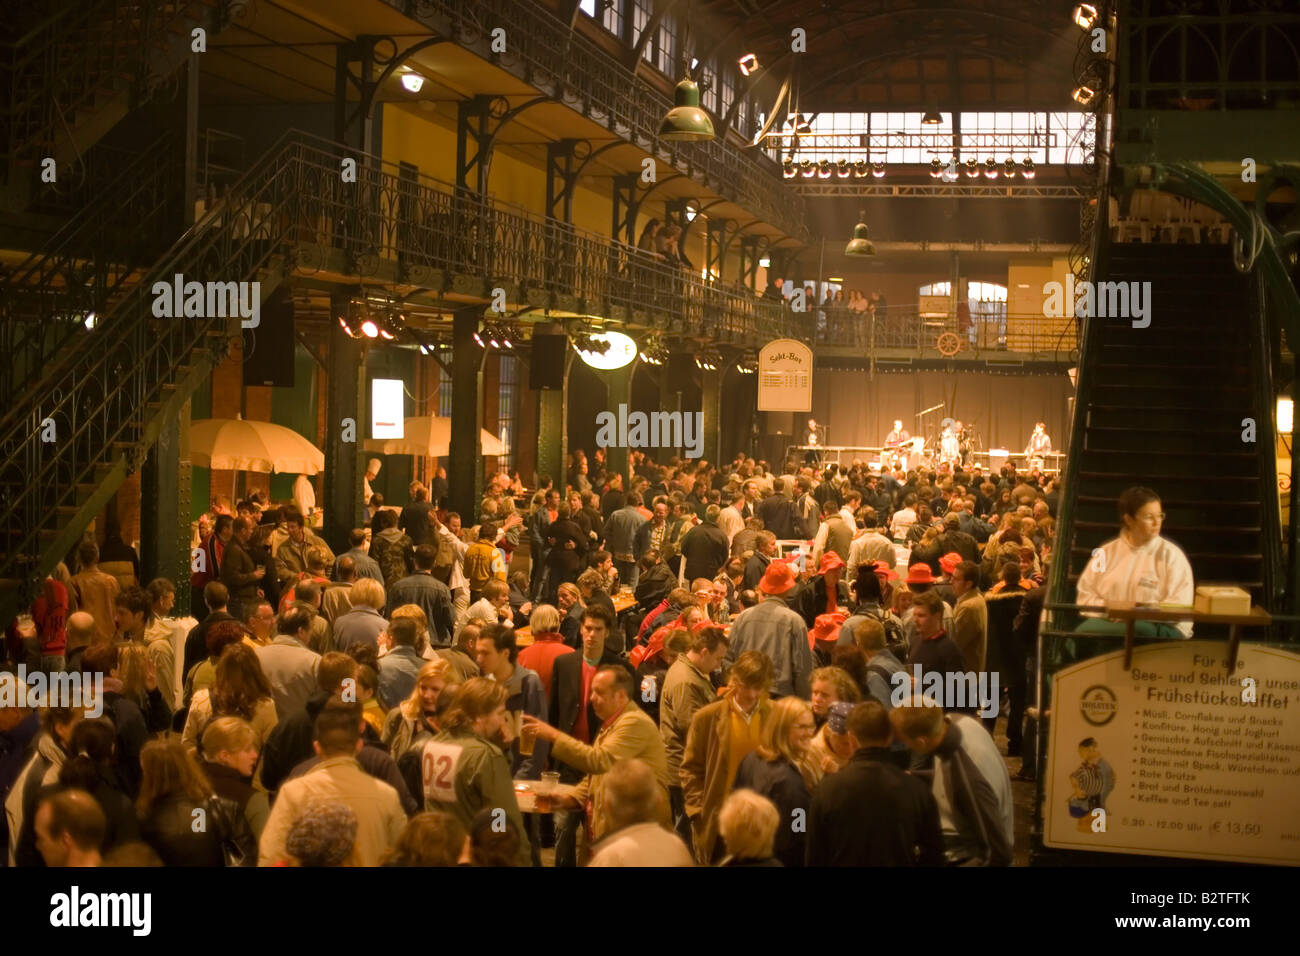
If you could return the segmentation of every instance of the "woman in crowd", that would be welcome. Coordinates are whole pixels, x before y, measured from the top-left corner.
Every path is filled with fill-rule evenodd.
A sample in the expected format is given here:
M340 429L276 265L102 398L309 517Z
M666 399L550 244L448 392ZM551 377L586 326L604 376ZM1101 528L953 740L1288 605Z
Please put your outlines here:
M207 657L194 665L186 676L184 698L187 705L191 705L195 694L199 691L211 688L215 677L216 665L222 653L227 646L241 642L247 632L239 622L232 620L222 620L211 626L205 636Z
M783 865L774 855L775 834L782 823L779 812L770 800L750 790L738 790L731 793L725 801L719 814L719 831L728 853L717 866L724 867L775 867Z
M237 717L248 722L255 733L257 749L261 750L278 720L270 686L255 652L240 641L224 648L216 667L212 689L198 691L194 696L182 735L182 741L191 754L198 755L203 734L210 722L219 717Z
M812 790L826 774L836 772L846 766L853 753L851 741L847 733L847 717L856 702L844 701L831 704L827 721L810 741L801 768Z
M381 732L381 739L394 760L398 760L406 753L421 734L438 734L440 730L434 717L440 695L451 680L452 668L448 661L441 658L426 662L419 671L414 689L410 696L389 712Z
M136 805L142 836L167 866L254 866L257 860L257 843L246 820L234 801L217 796L194 758L181 742L174 739L149 741L141 752L142 785ZM197 820L203 820L204 826L194 827Z
M472 678L463 685L441 721L442 730L426 747L426 760L432 760L431 772L426 773L426 808L444 810L454 816L468 832L472 829L476 815L484 808L504 810L507 820L521 834L526 833L515 795L509 762L502 748L514 743L506 721L506 687L486 678ZM517 865L527 866L531 863L529 842L521 839L516 858Z
M786 866L802 866L805 852L804 829L792 826L797 810L807 811L810 804L809 787L801 769L814 734L813 710L808 703L796 697L786 697L774 702L767 722L762 729L762 743L742 760L735 779L735 790L749 789L771 801L785 825L779 827L775 839L774 855ZM814 700L817 694L814 674Z
M667 671L680 655L688 650L691 644L691 631L681 627L673 627L664 635L657 653L646 655L635 671L640 695L638 704L658 725L659 719L659 697L662 691Z
M1078 580L1077 604L1099 606L1110 602L1133 602L1137 604L1169 604L1192 606L1194 599L1194 584L1191 566L1183 550L1160 535L1165 517L1159 495L1150 488L1135 486L1123 492L1116 503L1122 527L1118 536L1106 542L1095 553ZM1191 623L1170 624L1162 622L1138 621L1138 635L1169 637L1191 637ZM1123 629L1123 625L1090 615L1078 630L1114 633Z
M61 787L82 789L91 794L104 812L108 823L103 844L104 852L118 845L139 839L139 827L132 802L123 789L116 770L116 727L110 719L102 717L82 720L73 729L69 743L70 757L59 772L58 782Z
M738 557L729 558L715 580L715 584L720 584L725 588L728 611L729 615L733 616L739 612L740 608L738 596L744 576L745 561Z
M284 865L315 868L349 867L361 865L356 852L356 840L359 827L359 820L354 810L345 802L330 798L322 798L303 805L286 835L285 848L288 858Z
M533 610L527 622L534 640L530 646L520 649L516 661L519 666L527 668L537 673L549 700L551 696L554 664L556 658L574 651L564 642L564 635L559 632L560 616L558 611L553 605L539 604Z
M262 790L253 788L252 778L259 754L256 733L248 722L237 717L222 717L212 721L202 735L202 751L205 756L202 768L217 795L233 801L246 820L255 839L259 839L270 812L267 794Z
M814 730L820 730L828 720L831 706L839 702L845 701L856 704L861 698L861 694L851 675L838 667L829 666L819 668L813 671L811 677L811 708L815 722Z
M400 838L384 862L383 866L402 867L452 867L467 861L469 836L462 825L448 813L429 811L420 813L410 819Z
M132 700L141 709L151 732L161 732L171 728L171 701L149 694L150 686L158 687L157 670L146 645L138 642L129 641L119 644L117 672L122 684L121 693Z

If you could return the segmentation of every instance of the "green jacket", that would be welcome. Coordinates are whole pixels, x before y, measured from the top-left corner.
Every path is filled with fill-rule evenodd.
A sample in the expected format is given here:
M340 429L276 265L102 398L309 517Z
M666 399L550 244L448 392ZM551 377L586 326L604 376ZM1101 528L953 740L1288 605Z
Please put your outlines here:
M516 800L509 761L497 745L472 732L461 729L441 732L425 745L426 756L422 762L425 785L425 810L442 810L457 818L467 831L471 830L475 816L481 809L504 810L506 819L515 827L519 837L518 866L531 866L531 851L528 833ZM450 798L454 786L454 803Z

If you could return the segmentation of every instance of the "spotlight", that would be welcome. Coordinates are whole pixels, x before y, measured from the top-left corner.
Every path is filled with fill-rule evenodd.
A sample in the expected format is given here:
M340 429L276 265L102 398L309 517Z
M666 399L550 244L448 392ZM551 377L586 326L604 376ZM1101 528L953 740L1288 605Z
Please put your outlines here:
M995 159L991 157L985 161L984 168L984 174L987 179L994 180L998 178L998 165Z
M978 160L972 157L967 159L965 163L965 171L968 178L978 178L980 171Z
M832 164L827 160L821 160L818 164L818 168L817 173L819 178L829 178L832 174Z
M935 157L930 162L930 177L938 179L942 172L944 167L942 162L939 158Z
M922 125L933 126L942 124L942 117L940 113L936 111L931 110L924 112L921 122Z
M1073 13L1073 21L1082 30L1087 31L1091 29L1098 19L1098 11L1094 5L1086 3L1082 3L1075 7Z
M696 206L693 202L688 202L684 208L684 212L687 222L693 222L699 212Z
M864 178L868 174L869 164L864 160L858 160L853 165L853 170L855 178Z
M1009 179L1013 177L1016 173L1018 165L1013 158L1008 157L1003 164L1003 173L1005 177Z
M852 171L852 164L846 159L839 159L836 165L836 172L839 178L845 178L849 177Z
M1078 103L1083 106L1088 106L1096 96L1096 90L1085 85L1081 85L1072 92L1072 98Z
M749 76L759 69L759 63L755 54L751 53L747 53L738 60L739 69L743 76Z
M372 339L378 337L379 333L378 325L372 319L365 319L361 325L361 331L365 337Z
M84 326L88 331L93 330L98 321L97 312L91 311L86 314L84 321Z
M482 337L478 331L476 331L473 336L475 342L481 349L486 347Z
M788 179L795 178L798 172L796 165L791 159L784 161L782 169L784 178Z
M424 83L424 77L418 73L412 72L404 72L401 77L401 82L405 90L411 93L419 93Z
M816 175L817 169L816 164L812 161L806 159L800 162L800 169L801 173L804 178L811 178Z
M875 162L871 164L871 172L873 177L878 179L884 177L886 173L886 164L882 162Z
M1031 158L1027 157L1022 161L1022 175L1025 180L1032 180L1036 174L1035 164Z

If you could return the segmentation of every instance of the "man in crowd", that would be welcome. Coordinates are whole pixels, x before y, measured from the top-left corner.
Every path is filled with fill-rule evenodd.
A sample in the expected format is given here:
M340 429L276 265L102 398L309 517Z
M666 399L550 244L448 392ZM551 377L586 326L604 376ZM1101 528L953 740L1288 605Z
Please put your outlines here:
M887 709L875 700L858 703L848 717L847 730L853 753L847 765L835 773L826 775L814 791L808 814L807 866L854 866L858 867L940 865L944 859L938 807L933 794L920 779L897 767L889 747L892 735Z
M342 579L340 571L340 562L346 557L352 561L356 578L370 578L383 583L383 575L379 566L366 550L366 531L361 528L354 528L348 535L349 550L340 555L335 564L335 579Z
M912 610L918 639L912 647L906 669L910 675L916 665L920 665L923 682L927 673L936 672L944 679L944 686L949 686L948 674L960 676L965 670L965 661L961 651L942 626L943 603L936 592L928 591L916 596ZM974 702L948 702L950 706L961 705L964 709ZM960 686L960 681L951 686Z
M689 530L681 540L681 552L685 565L683 575L688 581L697 578L713 578L728 558L728 544L727 537L718 526L719 509L717 505L708 505L705 510L703 522Z
M415 620L410 618L397 618L389 624L387 630L389 649L378 661L378 697L385 710L389 710L406 700L415 688L419 672L425 661L415 649L418 633Z
M82 789L67 789L51 794L40 801L35 818L36 846L47 867L91 868L101 866L101 848L108 831L107 817L92 795Z
M79 572L71 578L77 598L77 608L92 615L96 624L97 640L111 640L115 630L114 599L121 590L116 578L100 570L98 566L99 550L93 541L86 540L78 546Z
M302 513L292 508L285 515L284 521L287 537L274 551L277 571L277 578L282 588L287 587L289 583L310 568L308 557L310 550L319 549L324 552L326 567L336 558L326 542L312 531L306 528Z
M952 588L956 601L953 611L952 639L962 653L966 671L978 673L985 670L988 636L988 612L985 600L979 589L979 565L972 561L964 560L955 567L952 577Z
M662 794L653 768L643 760L632 758L617 761L604 776L607 818L609 822L609 836L596 847L588 867L688 867L693 865L692 856L680 838L666 831L660 823Z
M788 564L778 561L771 564L758 586L764 597L759 605L739 615L729 632L730 643L725 660L730 666L746 651L762 651L773 667L772 697L795 695L808 700L811 695L812 654L808 639L808 629L802 617L787 605L787 598L794 596L797 582Z
M858 566L865 564L869 565L877 561L885 561L891 567L896 563L896 557L893 542L880 532L878 514L875 508L867 507L859 512L862 529L858 531L851 544L846 562L846 577L850 580L855 579Z
M776 537L768 531L760 531L756 535L754 552L746 562L742 588L749 589L757 587L777 553Z
M390 610L408 604L416 604L425 613L433 643L440 646L449 645L454 629L454 619L451 593L448 587L432 575L432 571L437 555L437 546L426 542L417 546L414 553L415 572L394 583L387 591L387 602Z
M338 618L333 625L333 636L334 646L345 652L355 644L364 643L377 647L379 635L387 629L387 623L380 613L385 605L385 593L383 587L373 580L365 579L355 583L351 590L352 610Z
M203 599L208 614L188 633L184 646L182 673L187 676L193 667L207 657L207 632L214 625L222 621L234 621L235 617L227 612L229 594L227 587L218 581L213 581L205 585L203 591Z
M774 493L758 502L755 510L757 515L764 523L764 527L773 533L777 539L785 540L794 538L794 526L793 522L794 512L793 502L785 493L784 482L779 477L773 481Z
M475 646L476 662L482 675L495 681L507 690L506 710L515 727L519 727L520 715L527 715L542 721L548 716L546 692L539 675L534 671L517 663L518 651L514 629L498 624L489 624L481 630ZM550 745L544 740L537 740L532 756L520 754L517 738L507 755L512 765L512 772L517 779L538 780L546 766Z
M294 606L285 610L276 621L276 636L269 643L254 650L270 685L277 714L282 717L300 710L318 689L317 674L321 656L308 648L312 624L312 615L306 609Z
M132 586L118 594L114 599L116 623L118 630L117 640L126 641L145 641L145 625L151 609L151 601L147 591L137 586ZM155 668L158 688L169 709L176 706L175 652L169 633L147 642L146 647L149 657Z
M422 483L416 481L411 484L410 489L411 502L402 510L399 523L400 529L406 533L415 547L422 545L428 540L430 533L429 515L433 507L428 499L428 491Z
M1012 862L1014 845L1013 796L1007 767L994 741L977 719L964 715L943 713L943 709L927 698L914 697L888 714L895 733L917 755L935 757L932 791L939 808L946 860L949 865L1007 866Z
M254 526L250 518L240 516L234 520L232 538L226 545L221 570L221 579L230 594L229 611L235 618L243 620L260 597L259 585L265 575L265 569L255 561L250 551L250 545L253 535Z

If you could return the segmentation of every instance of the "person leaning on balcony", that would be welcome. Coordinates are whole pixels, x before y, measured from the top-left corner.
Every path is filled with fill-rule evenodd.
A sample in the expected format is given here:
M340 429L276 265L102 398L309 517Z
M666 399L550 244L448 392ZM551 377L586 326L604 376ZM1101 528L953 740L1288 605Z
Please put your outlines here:
M1178 546L1160 536L1164 516L1160 496L1150 488L1135 486L1124 491L1116 502L1122 525L1120 534L1097 549L1077 583L1077 604L1097 606L1111 602L1130 601L1140 604L1170 604L1190 606L1194 603L1194 585L1192 569L1184 552ZM1191 622L1172 624L1162 622L1138 621L1135 629L1138 635L1168 637L1191 637ZM1079 631L1113 633L1122 632L1123 624L1105 619L1093 611L1079 627Z

